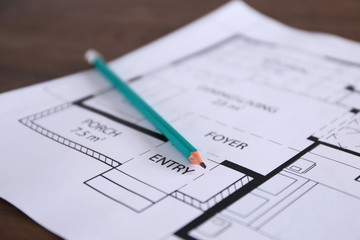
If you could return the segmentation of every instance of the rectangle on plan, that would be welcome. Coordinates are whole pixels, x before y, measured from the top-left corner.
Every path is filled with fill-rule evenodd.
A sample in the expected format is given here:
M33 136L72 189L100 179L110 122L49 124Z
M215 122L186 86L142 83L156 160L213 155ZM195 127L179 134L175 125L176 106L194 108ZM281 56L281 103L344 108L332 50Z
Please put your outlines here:
M137 212L140 212L151 206L153 203L152 201L138 194L133 192L126 188L100 175L84 183L100 193L121 204Z
M314 239L359 239L360 236L358 224L360 220L360 200L350 195L329 187L319 184L313 188L271 219L261 230L266 233L275 236L280 239L289 239L296 240L304 239L304 229L306 229L306 234Z
M105 178L127 189L131 189L132 192L136 193L153 202L157 202L158 201L162 198L166 196L166 194L132 177L116 169L107 172L101 175Z
M253 213L269 201L265 198L260 196L252 193L249 193L242 198L231 205L229 206L227 210L241 217L247 217Z
M260 184L259 189L272 195L274 195L274 196L279 194L295 182L296 182L296 179L292 178L291 178L280 173L279 173L261 185Z

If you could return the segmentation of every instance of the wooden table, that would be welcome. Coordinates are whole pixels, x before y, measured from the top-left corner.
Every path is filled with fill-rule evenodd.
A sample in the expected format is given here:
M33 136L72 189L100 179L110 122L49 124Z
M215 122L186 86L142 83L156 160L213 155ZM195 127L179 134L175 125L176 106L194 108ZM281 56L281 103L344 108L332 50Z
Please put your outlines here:
M117 0L106 1L86 0L58 1L52 0L39 0L35 1L21 0L0 0L0 92L6 91L55 78L83 70L88 68L82 57L85 50L91 47L99 49L109 59L113 59L139 47L172 31L225 3L227 1L213 0ZM328 32L355 40L360 41L360 0L352 0L247 0L249 4L264 13L289 25L307 30ZM20 211L4 200L0 199L0 239L58 239L58 237L40 226Z

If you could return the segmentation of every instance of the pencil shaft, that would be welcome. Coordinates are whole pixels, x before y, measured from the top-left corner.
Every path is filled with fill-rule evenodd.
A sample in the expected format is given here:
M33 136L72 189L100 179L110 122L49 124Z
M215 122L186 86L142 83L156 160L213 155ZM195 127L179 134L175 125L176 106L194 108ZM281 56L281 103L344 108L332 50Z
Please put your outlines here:
M118 77L109 69L104 61L100 57L94 61L94 66L112 82L116 87L119 90L125 95L130 102L136 106L138 110L144 114L146 118L160 130L168 140L172 142L180 151L184 155L185 155L188 159L192 152L198 151L179 133L165 120L153 109L124 82Z

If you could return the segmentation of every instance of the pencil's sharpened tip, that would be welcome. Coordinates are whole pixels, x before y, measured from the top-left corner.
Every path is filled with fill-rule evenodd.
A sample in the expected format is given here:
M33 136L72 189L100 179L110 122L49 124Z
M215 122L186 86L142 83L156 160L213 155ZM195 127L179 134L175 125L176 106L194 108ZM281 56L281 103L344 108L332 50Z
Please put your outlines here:
M101 57L101 56L96 50L92 49L88 49L85 53L84 56L85 60L90 64L93 64L97 58Z
M200 165L201 167L206 168L206 166L203 161L203 159L201 155L198 151L193 151L195 152L191 152L191 155L189 157L190 162L194 164Z

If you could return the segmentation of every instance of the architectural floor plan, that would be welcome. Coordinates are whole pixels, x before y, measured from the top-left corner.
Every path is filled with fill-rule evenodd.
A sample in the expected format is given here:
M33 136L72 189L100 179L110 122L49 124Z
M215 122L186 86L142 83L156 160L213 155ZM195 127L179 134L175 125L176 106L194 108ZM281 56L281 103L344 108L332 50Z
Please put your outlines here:
M358 224L360 220L360 62L335 57L306 50L265 38L255 37L239 30L181 57L175 58L158 68L132 77L127 82L138 93L201 152L208 167L204 169L189 164L167 139L157 130L120 94L111 86L101 83L102 78L94 73L86 73L78 86L59 82L36 86L33 90L51 100L45 104L35 103L31 109L17 113L9 121L24 134L23 144L38 143L33 149L38 160L39 181L43 182L49 176L49 185L58 186L53 196L50 190L48 198L54 201L32 217L66 238L142 238L146 236L152 239L232 239L236 236L243 236L247 239L303 239L305 235L314 239L358 239L360 235ZM65 221L74 210L72 224L81 221L76 232ZM35 200L23 211L28 212L44 200ZM51 187L45 184L33 193L40 197L40 192ZM5 189L3 195L10 200L16 196ZM77 96L71 96L72 88L84 90ZM58 219L47 216L52 206L56 206L50 212L59 214ZM85 86L92 78L96 79L94 86ZM228 11L239 4L234 2L228 5ZM47 148L52 148L52 153L41 153ZM69 210L61 214L56 208ZM32 153L25 149L23 155Z

